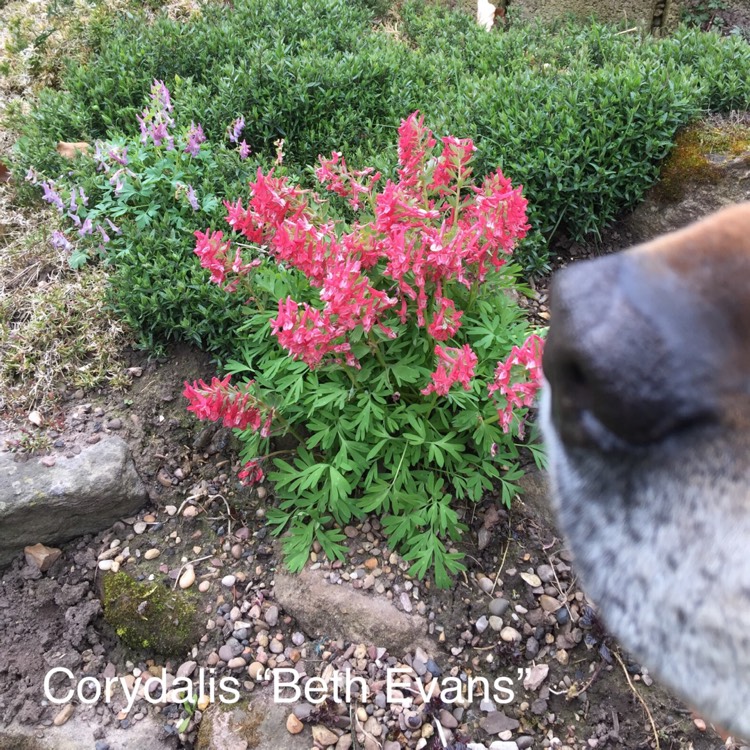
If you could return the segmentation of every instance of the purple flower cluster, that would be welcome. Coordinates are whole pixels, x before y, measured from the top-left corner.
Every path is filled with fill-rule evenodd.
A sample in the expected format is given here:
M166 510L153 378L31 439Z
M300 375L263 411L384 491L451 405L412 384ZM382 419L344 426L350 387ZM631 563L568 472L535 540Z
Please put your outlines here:
M68 252L72 250L73 246L61 231L55 230L52 234L50 238L50 244L54 247Z
M122 166L128 166L128 161L127 154L128 150L127 147L121 147L113 146L107 153L109 157Z
M157 147L166 141L167 150L174 150L174 139L168 129L174 125L174 121L169 114L173 109L168 89L162 81L154 80L151 90L152 105L144 110L141 116L136 116L140 126L142 144L147 144L149 136Z
M112 233L120 235L122 230L106 217L101 217L101 223L96 222L97 211L92 212L84 209L90 201L82 188L77 186L61 190L52 179L42 181L42 177L31 167L26 176L26 180L42 187L44 200L57 208L60 214L70 221L80 238L101 236L100 249L111 240ZM146 147L150 139L156 147L166 145L167 150L175 150L173 107L169 90L162 80L154 80L151 87L150 100L137 119L140 127L140 141ZM125 145L104 141L96 141L93 157L98 172L105 172L116 197L121 195L125 187L126 176L137 180L137 175L129 168L128 149ZM195 157L200 153L202 145L207 139L201 124L191 121L190 126L180 139L180 146L184 144L183 153ZM245 128L244 115L240 115L227 127L227 139L236 146L241 160L245 160L251 155L251 148L245 139L240 140ZM179 183L175 198L179 198L181 193L194 212L200 211L201 207L198 195L192 185ZM62 231L54 231L49 242L55 247L68 251L73 249L73 244Z
M101 141L95 141L95 151L93 157L97 164L97 171L102 171L109 172L110 166L107 159L111 159L122 167L128 166L128 148L111 144L106 144Z
M191 122L191 126L187 136L187 143L184 151L192 156L196 156L199 152L201 144L206 141L206 139L201 125Z
M89 199L82 187L73 187L67 200L67 212L66 203L58 191L53 181L47 181L39 182L33 170L29 170L26 178L31 181L42 186L43 192L43 199L57 208L60 213L66 215L76 227L81 238L98 231L101 235L104 245L111 239L101 224L94 224L89 216L82 218L79 214L80 205L88 206ZM50 237L50 244L54 247L68 251L72 250L72 245L65 235L57 229ZM107 218L105 220L113 231L120 235L120 229Z
M194 189L192 185L188 185L186 189L186 193L187 199L193 211L199 211L199 205Z
M245 126L245 122L244 117L241 115L235 119L227 129L227 135L230 141L231 142L236 144L239 142L239 138Z
M45 181L40 183L43 190L43 200L55 206L62 215L65 210L65 206L61 196L56 192L53 181Z

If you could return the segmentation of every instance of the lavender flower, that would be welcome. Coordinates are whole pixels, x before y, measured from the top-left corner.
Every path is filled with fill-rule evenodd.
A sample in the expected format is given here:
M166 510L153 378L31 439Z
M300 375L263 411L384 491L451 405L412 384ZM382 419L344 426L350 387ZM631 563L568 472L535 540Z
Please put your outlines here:
M78 234L82 237L88 234L93 234L93 226L90 218L86 218L82 226L78 231Z
M110 238L107 234L103 227L102 228L101 224L97 224L96 229L98 231L99 231L102 237L103 243L105 244L110 242Z
M119 196L124 188L124 182L122 176L124 173L130 176L135 176L128 168L119 168L109 179L110 184L114 186L114 193Z
M199 210L199 204L194 190L192 186L188 184L186 191L186 195L189 203L194 212Z
M163 140L169 140L169 134L167 130L167 126L165 122L158 122L152 124L149 132L156 146L160 146Z
M159 146L166 140L168 150L174 150L174 141L167 128L174 126L174 121L168 113L173 109L169 92L163 82L154 80L151 90L152 107L145 109L137 119L139 123L141 135L141 141L145 146L150 136L153 140L155 145Z
M127 153L128 150L125 146L125 148L114 146L107 152L111 158L122 166L127 166L128 162Z
M239 146L239 155L241 160L247 159L250 154L251 150L249 146L244 139L243 139Z
M43 199L49 203L56 206L61 214L65 211L65 207L60 195L54 190L53 183L45 181L41 183L44 192Z
M201 143L205 142L206 139L201 124L196 125L192 122L187 138L187 144L184 151L192 156L196 156L199 152Z
M240 115L227 129L227 135L231 143L238 143L241 134L245 126L244 116Z
M164 82L154 79L151 90L151 98L163 111L170 112L174 109L171 103L170 93Z
M103 151L102 148L104 144L100 141L96 141L95 146L95 151L93 157L97 164L97 171L109 171L109 166L106 161L106 155Z
M120 235L121 233L121 229L114 224L109 218L105 217L105 221L106 221L110 228L115 234Z
M148 113L144 110L144 116L142 117L136 114L136 118L139 124L141 133L140 137L141 143L145 145L147 143L149 135L149 131L148 127L146 123L146 118L148 117Z
M53 247L67 251L72 250L72 245L62 232L58 230L54 230L50 238L50 243Z

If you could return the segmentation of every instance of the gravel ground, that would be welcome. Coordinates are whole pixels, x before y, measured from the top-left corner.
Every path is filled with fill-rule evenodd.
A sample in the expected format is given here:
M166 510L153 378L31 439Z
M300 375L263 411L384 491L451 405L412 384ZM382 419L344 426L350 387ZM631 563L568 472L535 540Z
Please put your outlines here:
M316 747L415 748L466 747L469 741L499 750L519 748L654 748L654 732L636 690L649 708L663 748L717 749L725 744L626 657L600 627L593 607L577 587L571 559L541 507L530 504L538 490L508 512L493 495L462 512L471 529L462 543L470 570L448 591L409 577L407 563L388 547L376 517L344 529L350 549L346 561L330 563L316 548L307 567L304 593L328 619L316 619L280 595L283 581L291 580L264 523L265 510L273 500L272 487L242 488L234 477L238 465L231 435L223 429L203 428L187 413L180 393L182 380L212 374L206 356L181 348L160 364L130 352L134 385L126 395L69 393L47 434L53 447L47 455L26 458L51 463L50 456L71 455L111 433L127 439L152 500L148 508L105 531L64 546L59 560L44 574L20 554L0 580L0 727L15 721L43 732L74 715L96 727L100 750L106 746L108 733L153 717L174 747L194 747L208 699L201 700L192 714L182 707L179 694L169 693L155 707L142 697L127 710L126 698L118 692L111 703L51 705L41 692L45 673L53 666L65 666L78 675L125 678L131 683L165 668L169 692L172 680L209 670L216 678L233 677L244 702L271 680L274 668L294 668L304 679L347 672L362 678L368 689L348 703L329 702L318 708L303 700L291 705L285 732L311 732ZM101 613L102 578L118 570L167 590L181 589L196 597L200 628L183 652L167 658L145 649L134 652L125 647ZM368 643L353 634L333 596L345 591L373 602L368 615L384 635ZM413 698L410 706L395 705L386 685L387 669L407 669L402 695ZM416 619L412 647L388 642L397 615ZM433 694L451 684L449 678L478 685L471 700L441 700ZM501 681L493 699L483 694L481 678Z

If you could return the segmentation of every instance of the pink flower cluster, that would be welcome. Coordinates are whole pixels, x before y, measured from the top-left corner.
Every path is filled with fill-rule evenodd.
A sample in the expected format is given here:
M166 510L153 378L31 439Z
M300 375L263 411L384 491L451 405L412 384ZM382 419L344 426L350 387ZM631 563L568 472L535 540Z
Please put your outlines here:
M223 285L229 275L233 273L234 277L224 288L230 292L235 290L241 277L254 267L260 264L260 259L256 259L247 264L243 263L242 257L239 248L235 249L233 257L231 253L229 240L223 241L223 233L219 231L213 232L207 230L206 234L196 230L195 234L197 241L195 252L200 259L202 267L211 271L210 281Z
M504 362L498 362L493 381L487 388L491 397L498 391L505 400L504 404L498 407L498 414L501 426L506 434L510 429L513 418L513 409L532 406L536 395L541 386L543 377L541 360L544 342L539 335L530 335L521 347L515 346ZM519 425L519 436L523 438L524 426L523 420Z
M248 204L227 204L229 226L255 244L267 246L276 260L300 270L320 292L321 307L288 299L279 300L278 315L270 323L281 345L312 367L333 361L359 367L348 337L358 327L368 334L375 327L387 337L395 337L395 325L413 320L436 341L445 342L457 336L463 313L447 293L455 282L471 289L484 281L490 268L501 268L516 241L527 234L526 199L498 170L476 185L471 181L471 162L476 148L471 139L443 138L441 148L416 111L399 126L397 181L388 180L376 194L382 176L372 169L350 170L340 152L333 152L329 160L321 156L315 177L328 190L347 199L356 210L369 203L375 215L370 222L357 222L345 233L334 222L318 219L315 208L323 200L287 183L287 179L258 171ZM456 381L468 389L477 357L467 345L460 348L435 346L439 366L425 392L445 394ZM234 263L222 232L197 232L196 252L216 283L223 283L230 268L238 277L250 270L235 254Z
M193 411L200 420L221 421L225 427L243 430L248 428L254 431L259 431L262 437L269 437L274 411L257 400L247 388L252 385L252 380L245 384L244 389L230 384L231 376L227 375L222 381L214 376L210 385L201 380L195 382L191 385L186 380L183 394L189 401L188 411Z
M242 469L238 472L238 477L243 485L252 485L260 483L264 479L265 475L258 459L254 459L245 463Z
M360 170L349 171L342 153L334 151L329 159L319 155L320 166L315 170L315 175L319 182L327 189L342 197L347 198L352 207L357 211L361 206L360 196L371 196L374 183L381 179L381 173L376 171L371 167ZM368 183L363 182L364 178L369 178Z
M420 392L424 395L428 395L433 392L442 396L446 395L455 383L460 383L466 391L471 387L470 382L474 375L474 370L478 360L476 355L468 344L460 348L443 347L438 344L435 348L435 353L438 357L439 361L437 369L432 376L432 382Z

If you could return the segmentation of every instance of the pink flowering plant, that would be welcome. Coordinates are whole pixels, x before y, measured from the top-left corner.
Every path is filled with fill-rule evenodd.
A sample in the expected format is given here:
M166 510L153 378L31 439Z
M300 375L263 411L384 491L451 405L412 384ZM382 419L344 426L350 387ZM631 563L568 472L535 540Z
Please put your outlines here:
M190 410L200 417L237 429L244 444L240 480L249 485L269 476L281 500L267 515L276 532L288 531L283 541L291 567L299 570L316 540L331 559L344 556L342 526L366 514L378 514L391 544L400 548L420 576L431 570L442 587L462 568L461 555L452 545L465 527L459 516L463 501L477 501L498 482L503 502L510 504L520 474L517 442L540 381L541 337L530 332L514 296L519 288L511 251L527 231L526 199L499 170L476 182L472 175L473 141L450 136L437 140L416 112L399 127L397 180L386 179L372 168L353 170L340 152L320 159L314 175L326 193L308 191L271 171L258 170L247 201L226 202L228 228L197 231L195 251L212 282L246 299L248 315L242 327L242 356L228 365L229 377L185 385ZM335 200L347 201L355 219L346 223L336 217Z

